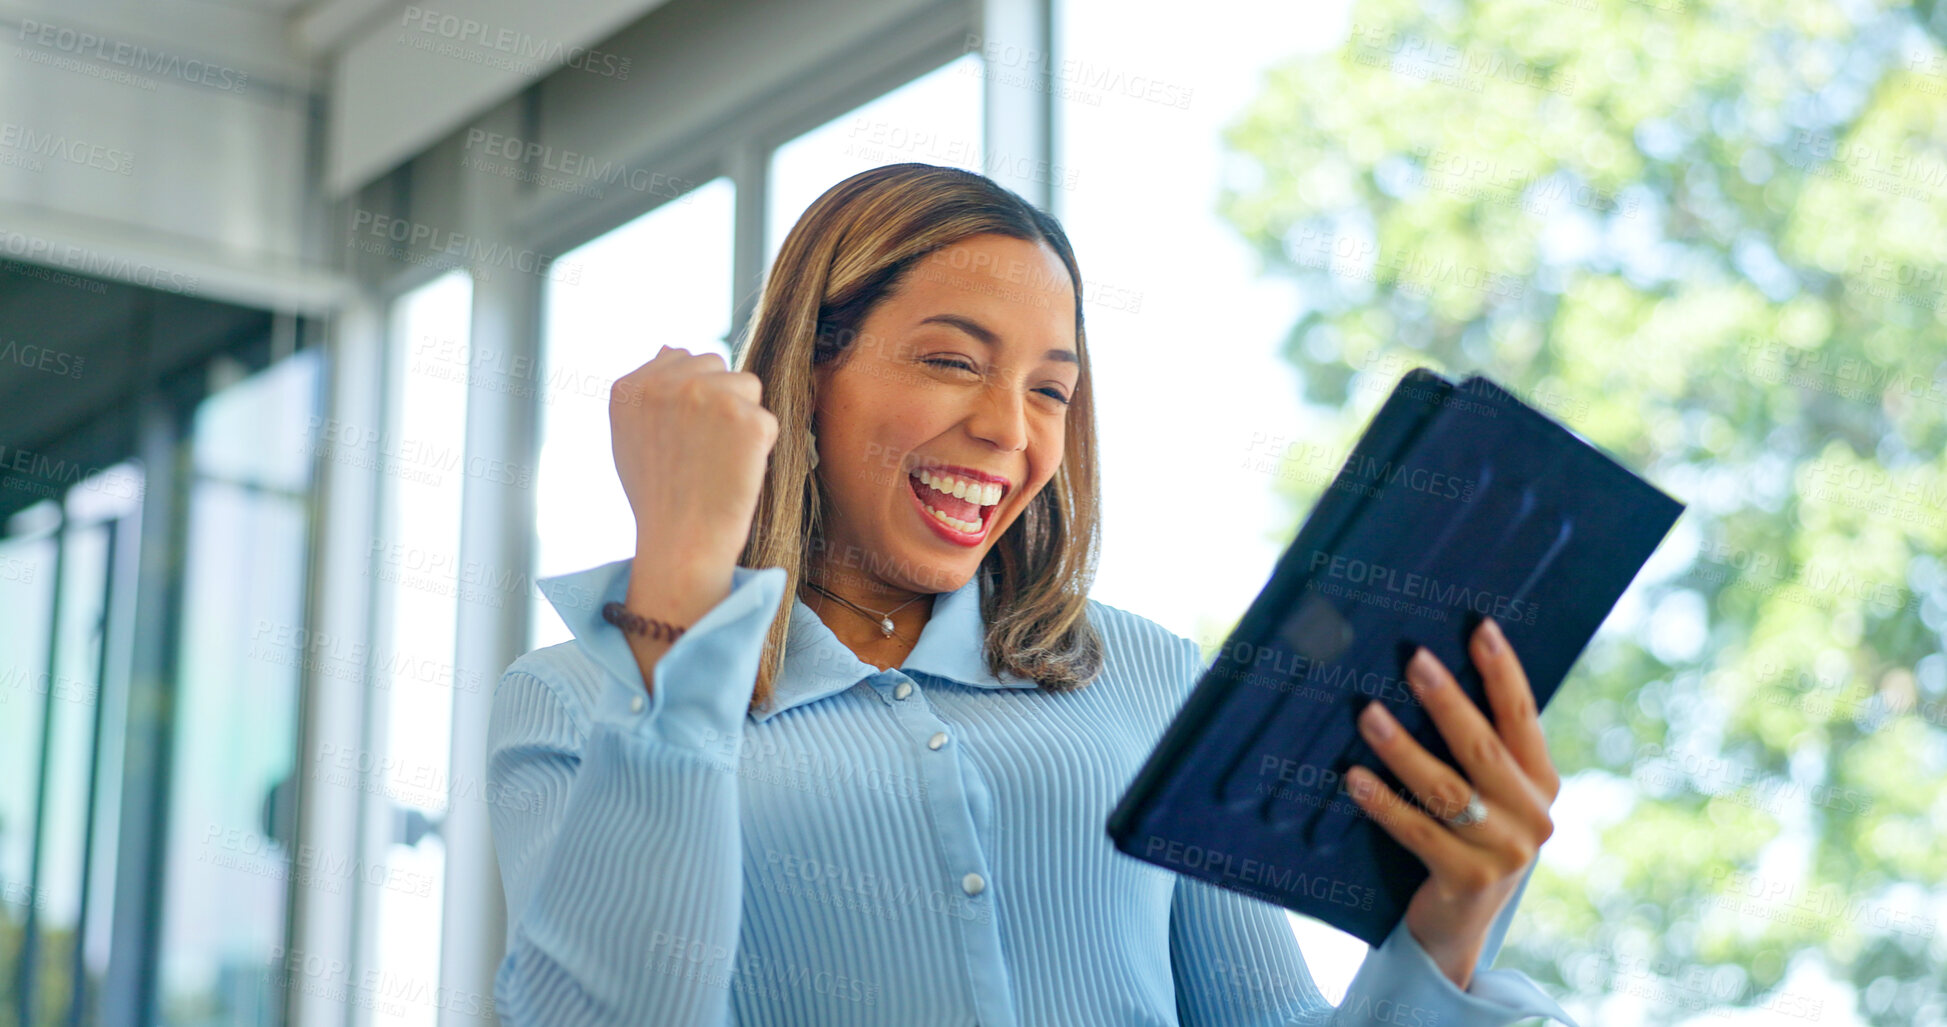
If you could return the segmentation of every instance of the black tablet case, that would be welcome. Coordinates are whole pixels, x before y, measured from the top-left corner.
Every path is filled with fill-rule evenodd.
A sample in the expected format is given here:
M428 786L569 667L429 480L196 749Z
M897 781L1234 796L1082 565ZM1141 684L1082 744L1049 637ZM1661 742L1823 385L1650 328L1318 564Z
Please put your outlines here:
M1454 764L1450 751L1404 684L1403 666L1417 643L1430 649L1493 719L1465 642L1483 613L1497 618L1529 677L1537 702L1543 706L1684 507L1589 443L1482 376L1457 385L1421 367L1400 380L1107 821L1115 846L1131 856L1310 915L1377 946L1395 927L1428 871L1422 862L1361 813L1343 789L1343 773L1361 763L1401 787L1356 731L1355 716L1369 700L1380 699L1431 752Z

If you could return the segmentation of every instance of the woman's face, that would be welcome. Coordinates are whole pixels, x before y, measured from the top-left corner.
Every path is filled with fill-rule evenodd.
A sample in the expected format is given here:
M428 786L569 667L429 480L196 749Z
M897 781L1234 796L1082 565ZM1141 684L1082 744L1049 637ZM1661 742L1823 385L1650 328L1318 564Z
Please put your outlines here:
M848 354L815 370L818 469L827 496L825 574L853 581L872 591L939 592L954 590L971 578L986 553L1054 475L1064 456L1066 414L1078 380L1074 292L1066 266L1047 244L984 233L936 251L918 261L867 317Z

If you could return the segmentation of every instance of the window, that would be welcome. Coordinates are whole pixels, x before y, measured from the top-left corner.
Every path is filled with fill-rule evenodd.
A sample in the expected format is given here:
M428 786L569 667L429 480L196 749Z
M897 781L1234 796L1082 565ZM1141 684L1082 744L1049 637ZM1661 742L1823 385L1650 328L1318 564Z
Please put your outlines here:
M378 588L379 627L369 683L378 755L336 762L334 781L360 789L383 809L365 822L382 824L383 837L336 858L376 860L359 874L363 907L373 922L371 963L355 980L380 982L369 994L373 1024L435 1024L440 962L446 850L437 825L447 809L455 658L460 532L468 390L467 377L452 372L470 367L472 281L462 272L451 272L400 298L392 313L389 421L380 437L382 526L371 570Z
M878 166L911 161L983 170L983 67L980 55L969 53L778 147L772 156L767 214L765 263L768 269L789 231L809 205L828 188L852 174Z
M633 555L637 539L634 519L614 464L607 400L612 383L655 356L664 344L723 357L728 365L732 300L733 184L720 176L561 257L579 271L573 280L550 278L546 300L540 459L535 476L536 578L580 570ZM572 636L544 596L531 591L530 649L566 640Z
M236 363L219 357L212 377L232 379L197 405L191 430L187 534L168 763L158 968L160 1019L168 1024L275 1023L282 1019L279 998L264 972L283 942L291 886L332 887L328 878L307 878L297 860L292 820L299 679L308 650L298 643L304 623L312 456L306 439L316 402L320 359L310 349L246 378Z
M0 971L0 995L6 999L0 1022L18 1023L26 1019L23 1012L46 973L37 967L29 932L36 932L49 904L33 879L40 791L42 742L51 685L47 640L52 635L53 591L59 508L53 501L43 501L14 516L0 547L0 649L10 653L4 682L0 682Z
M0 1023L23 1021L22 1008L38 1009L40 1016L92 1021L104 973L113 888L122 742L122 695L103 671L118 547L130 547L141 490L141 471L132 465L120 464L89 476L68 490L59 504L44 501L17 516L0 548L0 651L15 654L0 685L0 968L7 969ZM46 663L53 639L53 665Z
M71 521L63 533L54 663L45 695L45 750L35 879L40 942L39 953L42 1009L71 1007L85 991L75 987L84 902L104 900L106 892L86 893L84 873L89 856L106 854L100 849L90 852L88 830L98 722L104 616L108 593L108 569L113 523Z

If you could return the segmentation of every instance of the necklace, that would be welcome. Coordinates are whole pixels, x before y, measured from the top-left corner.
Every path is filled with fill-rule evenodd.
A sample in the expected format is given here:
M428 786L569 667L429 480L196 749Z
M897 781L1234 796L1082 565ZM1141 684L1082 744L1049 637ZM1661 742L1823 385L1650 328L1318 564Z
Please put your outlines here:
M876 622L885 637L890 638L894 637L894 624L891 618L891 614L928 594L920 593L884 614L871 611L824 588L816 583L806 580L805 585L829 597Z

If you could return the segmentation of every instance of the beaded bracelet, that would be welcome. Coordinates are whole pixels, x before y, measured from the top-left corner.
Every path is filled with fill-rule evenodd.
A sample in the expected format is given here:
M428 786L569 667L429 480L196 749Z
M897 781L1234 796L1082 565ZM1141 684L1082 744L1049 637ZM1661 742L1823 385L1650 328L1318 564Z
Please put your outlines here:
M672 643L687 629L664 621L644 617L629 610L620 602L608 601L601 610L604 619L627 632L658 640L666 639Z

